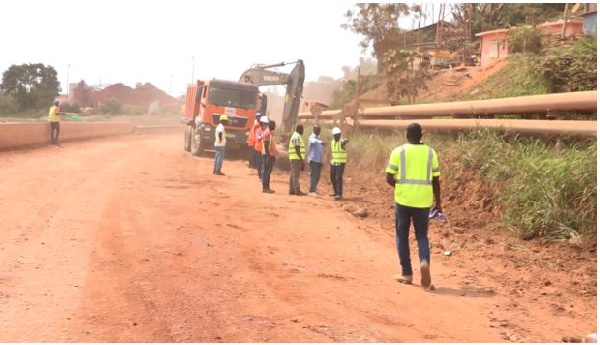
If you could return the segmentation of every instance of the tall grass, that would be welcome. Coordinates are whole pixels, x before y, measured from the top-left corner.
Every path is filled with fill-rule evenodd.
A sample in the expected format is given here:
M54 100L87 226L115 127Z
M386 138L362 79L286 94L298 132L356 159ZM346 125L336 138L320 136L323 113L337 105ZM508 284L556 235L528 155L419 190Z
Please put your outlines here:
M572 143L542 139L525 138L489 130L477 130L456 136L425 136L423 140L433 146L439 154L446 184L465 176L478 175L500 208L500 216L506 230L522 239L543 238L550 241L577 236L590 236L596 239L597 183L596 179L597 145L596 141ZM376 133L364 133L350 136L349 153L360 171L383 172L392 149L406 141L403 133L383 135Z

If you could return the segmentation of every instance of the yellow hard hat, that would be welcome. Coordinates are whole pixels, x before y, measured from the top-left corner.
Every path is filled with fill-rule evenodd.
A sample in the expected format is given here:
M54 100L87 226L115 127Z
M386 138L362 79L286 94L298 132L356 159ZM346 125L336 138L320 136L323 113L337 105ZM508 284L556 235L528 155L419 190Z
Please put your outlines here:
M229 119L227 115L221 115L219 120L222 121L228 121Z

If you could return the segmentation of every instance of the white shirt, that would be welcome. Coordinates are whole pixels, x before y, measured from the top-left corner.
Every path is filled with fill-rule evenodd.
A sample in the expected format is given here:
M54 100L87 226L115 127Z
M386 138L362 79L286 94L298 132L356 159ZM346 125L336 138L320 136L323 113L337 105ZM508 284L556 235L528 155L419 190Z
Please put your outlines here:
M214 146L219 147L223 146L223 148L226 144L226 136L225 129L222 123L219 123L216 128L215 133L215 141ZM220 143L219 140L219 133L222 133L222 140Z

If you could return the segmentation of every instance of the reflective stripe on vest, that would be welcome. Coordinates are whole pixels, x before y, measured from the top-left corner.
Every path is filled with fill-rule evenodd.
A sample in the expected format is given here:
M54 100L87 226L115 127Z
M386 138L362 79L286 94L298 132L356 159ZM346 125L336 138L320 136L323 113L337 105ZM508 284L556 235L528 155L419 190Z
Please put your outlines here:
M426 178L425 180L417 179L406 179L406 153L403 147L400 152L400 172L399 174L400 178L396 180L397 185L398 184L427 185L430 185L432 178L431 178L433 159L433 149L429 148L427 163L427 167ZM438 171L440 169L435 169Z
M288 151L289 159L292 160L300 160L300 157L297 155L294 143L295 139L298 139L300 144L299 150L301 155L302 155L302 159L304 159L306 154L304 153L306 152L305 145L302 139L302 138L298 132L294 132L290 139L289 144Z
M336 142L337 141L333 140L331 142L331 164L345 164L347 161L347 153L348 152L343 149L340 141Z

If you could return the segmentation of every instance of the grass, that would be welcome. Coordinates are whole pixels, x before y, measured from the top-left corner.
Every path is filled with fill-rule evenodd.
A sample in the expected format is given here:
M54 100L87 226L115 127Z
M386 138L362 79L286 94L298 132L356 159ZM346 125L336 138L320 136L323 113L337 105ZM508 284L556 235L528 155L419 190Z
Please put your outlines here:
M505 229L515 236L526 240L537 238L553 241L573 237L596 237L597 187L596 175L597 145L596 141L572 143L567 142L527 138L488 130L477 130L456 136L435 136L424 138L439 154L444 175L444 184L460 184L465 176L479 176L494 202L500 205L500 217ZM359 171L383 173L392 149L405 141L403 133L382 135L378 133L364 133L350 136L349 156L361 158L356 162Z

